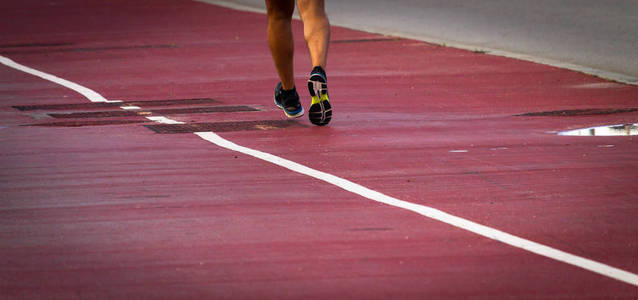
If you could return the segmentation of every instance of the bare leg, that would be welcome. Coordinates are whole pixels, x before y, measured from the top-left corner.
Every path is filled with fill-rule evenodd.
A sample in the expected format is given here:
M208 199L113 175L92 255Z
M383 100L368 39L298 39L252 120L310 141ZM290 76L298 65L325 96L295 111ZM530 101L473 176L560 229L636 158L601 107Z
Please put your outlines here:
M293 62L294 48L291 21L295 5L294 0L266 0L268 19L267 37L270 49L283 89L288 90L294 88L294 79Z
M324 0L297 0L297 4L300 15L304 25L304 36L308 46L313 67L314 66L320 66L324 69L326 68L328 47L330 36L330 25L324 9Z

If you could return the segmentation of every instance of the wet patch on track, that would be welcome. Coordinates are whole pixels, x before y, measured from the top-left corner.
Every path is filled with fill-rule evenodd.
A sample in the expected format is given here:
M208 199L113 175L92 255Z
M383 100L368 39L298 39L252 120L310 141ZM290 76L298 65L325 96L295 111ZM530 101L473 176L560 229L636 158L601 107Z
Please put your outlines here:
M638 122L633 124L628 124L610 125L594 127L559 132L558 135L567 136L629 136L638 135Z

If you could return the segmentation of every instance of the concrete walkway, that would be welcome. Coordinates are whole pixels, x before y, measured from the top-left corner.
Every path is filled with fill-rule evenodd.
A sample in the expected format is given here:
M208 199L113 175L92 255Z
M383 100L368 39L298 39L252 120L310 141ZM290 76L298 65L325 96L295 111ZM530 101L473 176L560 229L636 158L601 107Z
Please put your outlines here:
M493 0L482 1L448 0L398 0L394 1L378 0L351 0L347 1L327 0L326 5L332 24L350 28L389 35L407 37L464 49L486 51L492 54L527 60L579 71L626 83L638 84L638 2L629 0L611 1L581 0L559 1L515 1ZM203 0L208 2L261 11L265 8L263 0Z

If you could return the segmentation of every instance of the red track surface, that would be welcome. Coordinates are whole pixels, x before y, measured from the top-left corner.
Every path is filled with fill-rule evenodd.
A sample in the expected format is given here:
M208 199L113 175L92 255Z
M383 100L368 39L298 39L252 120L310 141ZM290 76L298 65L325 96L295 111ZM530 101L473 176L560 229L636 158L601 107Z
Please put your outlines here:
M4 66L0 66L0 163L0 289L2 298L361 298L482 299L509 298L637 299L637 287L493 241L401 209L382 205L327 184L244 155L216 147L193 134L157 134L138 123L106 126L54 127L21 126L60 122L47 116L53 110L19 111L11 106L86 103L87 99L71 90ZM569 71L536 64L431 45L412 40L356 41L383 37L334 27L331 44L328 72L334 116L330 127L313 127L305 118L284 129L224 132L220 135L241 145L265 151L350 180L399 199L425 205L565 251L638 274L638 140L630 137L564 137L547 132L637 121L638 113L566 117L518 117L520 113L572 109L638 107L638 87L616 84ZM265 40L265 16L188 1L28 1L0 3L1 54L23 64L86 86L108 98L129 101L161 99L214 98L218 105L249 105L262 111L165 115L184 122L210 122L284 119L272 103L272 88L277 81ZM297 21L297 85L303 86L310 65ZM79 121L130 120L145 121L142 116L74 120ZM72 111L118 111L118 107L81 109Z

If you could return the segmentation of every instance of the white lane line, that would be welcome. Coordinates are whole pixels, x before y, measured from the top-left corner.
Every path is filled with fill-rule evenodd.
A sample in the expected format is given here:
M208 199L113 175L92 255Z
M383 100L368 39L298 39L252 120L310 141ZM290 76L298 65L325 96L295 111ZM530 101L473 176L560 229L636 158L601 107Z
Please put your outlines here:
M167 118L163 116L150 116L145 118L155 122L163 124L184 124L184 122L174 120Z
M51 81L75 91L82 95L92 102L120 103L122 100L108 100L98 93L90 89L73 82L20 64L6 57L0 55L0 62L9 67L28 73L46 80ZM177 121L161 116L146 117L148 119L155 122L165 124L185 124L182 122ZM142 107L136 106L122 106L121 109L128 110L138 110Z
M506 244L559 261L637 286L638 286L638 275L601 263L581 257L556 249L489 227L464 219L430 207L408 202L394 198L339 177L313 169L289 160L267 153L238 145L223 138L212 132L196 132L195 134L208 141L220 147L252 156L285 168L329 183L350 192L378 202L412 211L419 214L451 225Z
M5 65L10 67L33 75L52 82L59 84L75 91L81 94L85 97L92 102L122 102L119 100L108 100L96 92L92 90L77 84L53 75L36 70L18 63L6 57L0 55L0 62Z
M341 188L369 199L415 212L422 215L480 235L519 248L594 272L638 287L638 275L607 265L571 254L488 227L444 212L433 208L408 202L391 197L336 176L310 168L286 159L267 153L241 146L224 139L212 132L199 132L195 134L206 140L223 148L249 155L297 172L329 183ZM72 89L86 96L82 91L89 91L105 101L93 101L96 102L122 102L118 100L114 101L107 100L95 92L89 89L60 78L61 81L52 81ZM0 56L0 62L9 66L28 73L40 73L55 78L59 78L16 63L6 57ZM176 122L170 124L183 124L183 122L176 121L160 116L146 118L158 122ZM8 62L12 63L20 67L11 66ZM65 82L71 85L60 83ZM48 80L44 77L36 75Z

